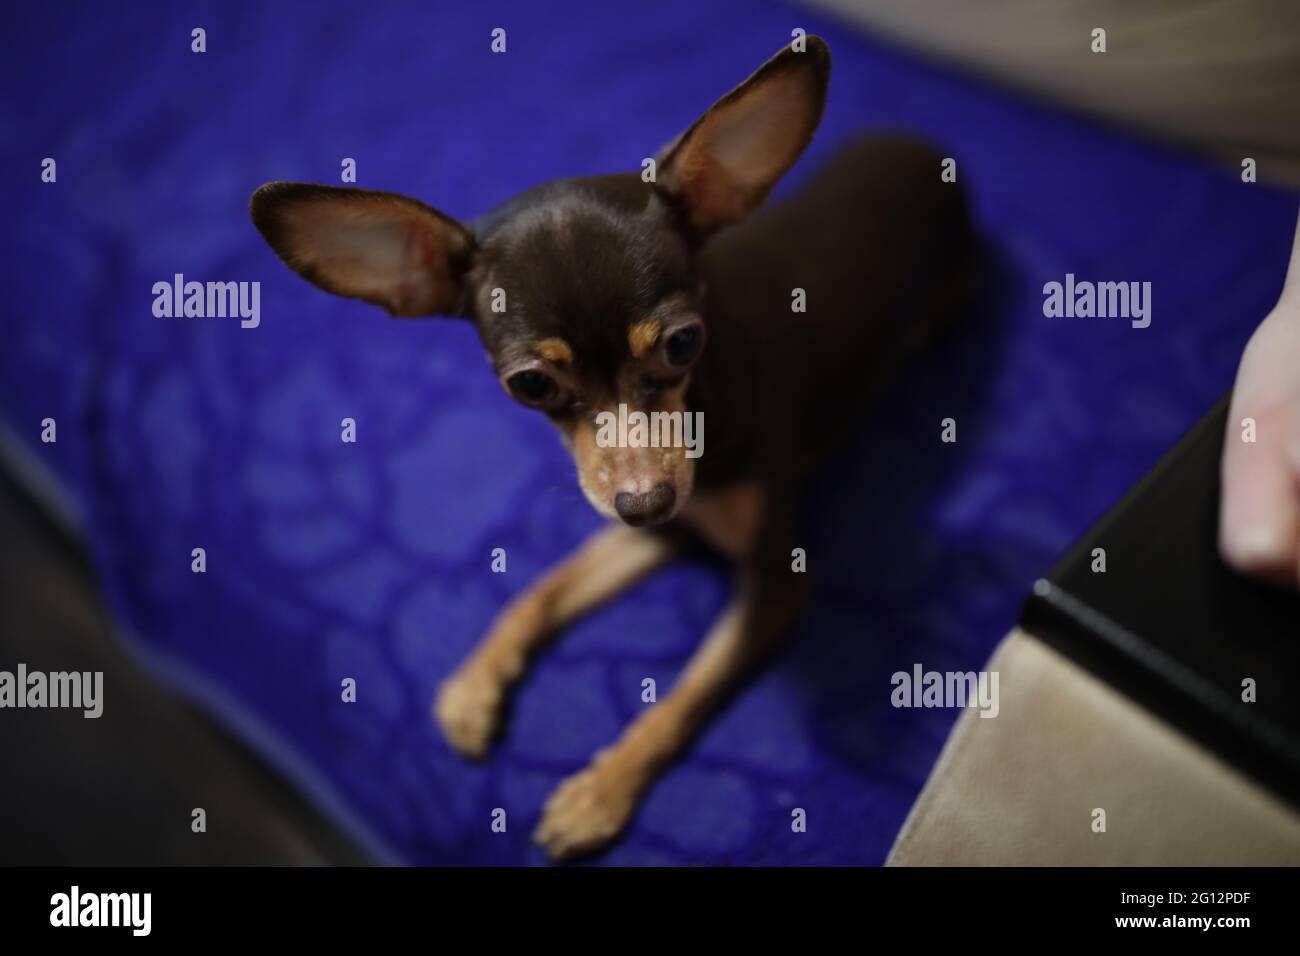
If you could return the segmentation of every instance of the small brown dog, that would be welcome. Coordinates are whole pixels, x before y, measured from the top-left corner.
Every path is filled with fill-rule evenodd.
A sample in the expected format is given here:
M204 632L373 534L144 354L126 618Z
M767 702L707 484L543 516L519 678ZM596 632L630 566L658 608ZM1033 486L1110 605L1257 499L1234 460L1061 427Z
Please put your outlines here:
M933 149L903 138L870 138L845 149L794 198L754 213L807 146L823 111L830 68L826 43L811 36L777 54L698 119L642 172L562 180L535 187L468 225L397 194L305 184L269 183L251 198L252 221L287 265L326 291L371 302L401 316L454 315L472 318L507 393L552 419L576 461L579 484L596 511L615 521L508 605L474 653L440 688L434 714L453 748L481 758L498 728L505 697L537 649L565 625L673 557L688 538L701 539L737 564L738 590L670 692L550 796L535 837L555 859L597 850L620 833L658 773L679 754L741 677L776 648L804 599L805 579L793 506L795 487L858 415L874 387L910 348L931 337L966 301L972 243L959 187L941 181L941 158ZM660 424L689 415L708 424L707 455L672 441L612 440L608 416L631 409Z

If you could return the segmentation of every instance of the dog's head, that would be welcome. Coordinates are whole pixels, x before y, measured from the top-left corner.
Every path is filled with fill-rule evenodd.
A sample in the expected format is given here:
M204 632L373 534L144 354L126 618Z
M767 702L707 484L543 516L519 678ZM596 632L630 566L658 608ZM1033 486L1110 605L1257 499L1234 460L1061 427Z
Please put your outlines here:
M822 112L829 73L829 50L819 38L807 36L801 49L785 48L708 111L656 157L649 172L556 181L526 192L470 224L463 224L413 199L379 191L276 182L260 188L250 201L253 222L283 261L310 282L333 293L374 303L396 316L454 315L473 319L504 388L514 399L547 415L560 429L576 461L581 488L599 513L636 525L658 524L676 515L694 488L694 459L685 447L658 439L680 435L692 371L706 344L696 253L704 238L755 209L809 143ZM638 433L637 412L652 424Z

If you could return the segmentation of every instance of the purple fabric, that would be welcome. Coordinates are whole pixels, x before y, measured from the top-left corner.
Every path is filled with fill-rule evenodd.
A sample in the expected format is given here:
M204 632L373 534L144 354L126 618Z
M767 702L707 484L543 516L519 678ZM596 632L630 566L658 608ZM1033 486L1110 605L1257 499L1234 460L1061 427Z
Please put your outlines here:
M931 135L956 157L989 247L985 303L963 330L894 384L808 498L808 551L819 589L786 654L746 689L659 784L605 864L879 864L951 728L954 711L892 709L889 675L916 662L935 670L977 669L1013 622L1030 582L1230 386L1240 349L1279 291L1297 204L1287 194L927 66L803 9L762 2L620 4L368 5L314 4L44 5L10 13L0 129L10 228L3 231L5 311L0 319L0 415L58 474L83 510L90 548L116 615L150 653L210 682L229 717L277 741L407 862L541 863L528 838L547 793L640 712L643 677L666 690L727 596L723 571L700 561L672 568L582 622L542 658L516 697L506 738L484 765L469 765L446 748L427 715L435 686L476 643L498 608L598 525L549 426L503 396L467 323L386 321L375 309L320 293L283 268L251 226L245 206L256 186L273 179L337 182L342 158L357 159L360 186L403 191L464 218L546 178L635 167L802 27L827 37L836 58L825 124L786 190L852 132L889 126ZM1070 271L1083 279L1152 281L1153 324L1141 331L1120 320L1044 318L1041 287ZM262 321L153 318L151 286L178 273L197 280L260 280ZM937 442L942 418L958 419L958 444ZM58 419L58 444L39 443L42 418ZM489 31L507 28L508 54L489 52ZM39 182L40 161L58 159L58 183ZM190 573L191 548L207 549L207 574ZM357 419L358 443L340 442L341 418ZM358 680L358 702L340 703L342 678ZM495 547L507 549L508 574L489 573ZM194 26L207 29L207 54L189 51ZM792 808L807 810L807 833L791 832ZM506 833L489 828L496 807L508 812Z

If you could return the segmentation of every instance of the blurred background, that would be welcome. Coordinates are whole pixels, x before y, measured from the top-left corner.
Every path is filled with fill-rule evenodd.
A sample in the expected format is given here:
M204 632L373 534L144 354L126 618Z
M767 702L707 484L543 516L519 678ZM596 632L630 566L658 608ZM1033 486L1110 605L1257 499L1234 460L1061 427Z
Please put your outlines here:
M627 835L595 864L879 864L945 740L955 712L891 708L888 676L899 669L975 670L1014 621L1029 584L1230 387L1242 346L1279 294L1295 226L1300 167L1295 5L861 0L530 4L326 3L58 4L11 10L0 65L0 140L7 204L0 348L0 668L105 670L105 716L92 722L73 712L0 712L0 751L18 772L0 794L0 863L282 862L542 863L528 838L546 795L639 712L642 678L668 686L727 597L723 569L701 560L671 568L581 623L545 655L516 697L506 737L487 763L471 766L447 749L428 716L434 688L473 646L501 605L598 525L550 428L502 394L467 322L390 322L370 307L324 295L282 267L248 221L248 196L270 179L338 182L343 159L355 159L358 186L404 192L465 220L547 178L634 169L801 29L826 37L835 58L826 117L810 151L777 191L785 195L853 133L900 128L932 139L956 160L986 247L982 300L961 330L896 380L807 499L808 535L818 592L787 652L749 687L652 791ZM1152 322L1044 319L1041 286L1070 272L1082 279L1152 282ZM262 321L154 318L152 286L178 273L197 281L260 281ZM944 417L961 423L955 447L934 441ZM506 548L509 573L489 573L491 549ZM208 834L190 833L194 807L207 808ZM790 832L791 808L807 810L808 832ZM342 418L357 420L357 443L339 442ZM1260 182L1242 182L1244 157L1256 159ZM343 679L357 680L356 703L340 702ZM57 182L41 182L43 158L57 160ZM1107 28L1107 53L1090 51L1097 26ZM505 834L489 828L496 807L508 811ZM206 549L207 572L190 571L195 547ZM57 443L42 442L43 419L57 421ZM507 52L490 52L496 27L506 30ZM206 53L190 51L196 27L206 30Z

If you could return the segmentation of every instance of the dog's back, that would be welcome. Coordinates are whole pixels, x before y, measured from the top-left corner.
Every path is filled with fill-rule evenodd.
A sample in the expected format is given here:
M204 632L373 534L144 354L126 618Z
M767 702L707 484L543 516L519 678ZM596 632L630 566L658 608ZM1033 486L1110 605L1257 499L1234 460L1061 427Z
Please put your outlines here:
M910 350L930 340L961 311L969 296L974 248L965 199L958 184L941 181L941 155L915 139L881 135L845 146L797 195L763 210L736 228L717 236L703 253L710 341L696 397L710 417L711 452L719 455L703 478L723 482L742 472L797 478L817 463L861 412L864 404ZM794 309L801 291L805 312Z

